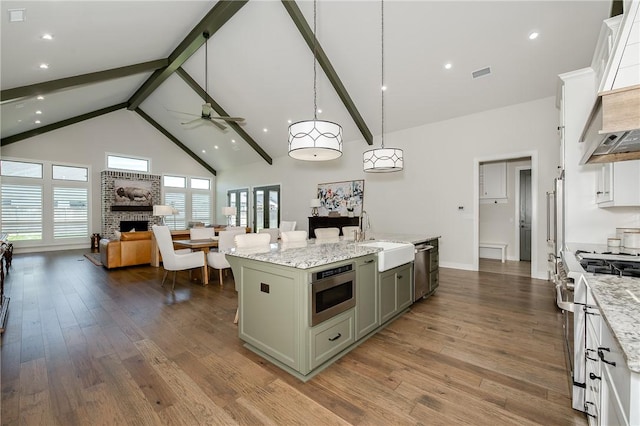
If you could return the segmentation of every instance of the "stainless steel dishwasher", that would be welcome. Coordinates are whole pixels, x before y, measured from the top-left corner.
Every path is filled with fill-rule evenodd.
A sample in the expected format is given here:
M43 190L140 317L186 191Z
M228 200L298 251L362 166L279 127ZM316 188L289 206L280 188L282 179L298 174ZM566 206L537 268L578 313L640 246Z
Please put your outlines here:
M414 294L413 301L415 302L425 296L430 291L429 280L431 258L431 250L434 247L423 242L415 245L414 274Z

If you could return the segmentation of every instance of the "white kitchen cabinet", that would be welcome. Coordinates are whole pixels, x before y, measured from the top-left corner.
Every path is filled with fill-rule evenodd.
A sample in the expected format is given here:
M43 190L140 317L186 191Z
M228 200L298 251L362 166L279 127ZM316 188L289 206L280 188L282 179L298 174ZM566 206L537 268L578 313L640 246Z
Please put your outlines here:
M507 162L496 162L494 163L486 163L480 165L480 199L486 202L493 202L506 201L507 197Z
M599 92L611 90L640 84L640 0L632 0L624 2L625 8L618 30L612 33L613 37L606 40L604 44L610 43L613 39L613 44L608 48L610 52L607 56L607 62L602 73L602 77L599 87Z
M601 164L596 183L596 202L599 207L634 206L640 206L640 160L634 160L632 161L623 161L612 163L607 163Z

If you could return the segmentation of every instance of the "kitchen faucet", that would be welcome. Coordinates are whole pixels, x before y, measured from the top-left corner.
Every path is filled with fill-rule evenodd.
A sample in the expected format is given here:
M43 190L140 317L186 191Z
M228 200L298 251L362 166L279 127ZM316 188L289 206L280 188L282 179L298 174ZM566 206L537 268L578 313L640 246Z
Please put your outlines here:
M359 236L358 241L365 241L366 239L366 233L370 228L370 224L369 217L366 211L363 210L359 218L359 222L358 227L360 231L360 235Z

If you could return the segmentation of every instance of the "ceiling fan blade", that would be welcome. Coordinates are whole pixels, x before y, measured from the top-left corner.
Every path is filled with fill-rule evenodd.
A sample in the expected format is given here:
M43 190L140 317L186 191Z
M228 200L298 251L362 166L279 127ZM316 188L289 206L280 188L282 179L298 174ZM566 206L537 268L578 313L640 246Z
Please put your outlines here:
M201 116L197 114L187 113L188 112L178 111L174 110L166 109L167 111L175 113L179 113L180 114L194 116L199 117Z
M182 125L186 125L191 124L198 121L202 119L202 117L198 117L198 118L185 122L181 122Z
M241 122L245 121L245 118L241 117L235 117L217 116L212 116L208 118L211 120L222 120L232 122Z

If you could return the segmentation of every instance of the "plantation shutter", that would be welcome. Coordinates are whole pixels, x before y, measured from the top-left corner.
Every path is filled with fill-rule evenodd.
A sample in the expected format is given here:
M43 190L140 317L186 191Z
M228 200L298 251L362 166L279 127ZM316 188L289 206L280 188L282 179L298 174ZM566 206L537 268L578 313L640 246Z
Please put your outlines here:
M60 187L53 187L53 194L54 232L54 239L75 238L88 236L88 190L84 188Z
M2 212L1 222L2 228L2 232L8 234L9 238L14 241L23 240L42 240L43 224L43 189L41 185L26 185L4 184L1 186Z

